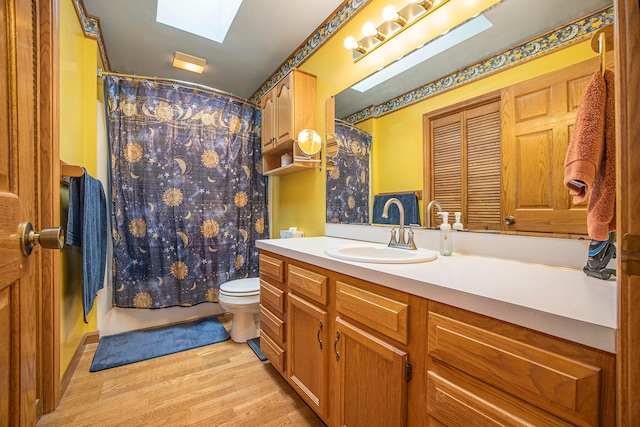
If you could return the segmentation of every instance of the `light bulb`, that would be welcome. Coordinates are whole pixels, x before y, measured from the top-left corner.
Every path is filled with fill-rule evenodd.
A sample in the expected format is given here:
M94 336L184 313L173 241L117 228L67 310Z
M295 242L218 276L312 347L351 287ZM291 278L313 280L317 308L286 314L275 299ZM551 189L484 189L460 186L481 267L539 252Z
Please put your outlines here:
M384 20L387 21L393 21L397 20L399 15L393 6L389 5L384 8L382 14Z
M378 31L374 24L370 22L367 22L363 25L362 30L362 34L365 36L374 36L376 35Z
M344 42L344 47L349 50L355 49L358 47L358 43L355 39L354 37L350 36L346 38Z

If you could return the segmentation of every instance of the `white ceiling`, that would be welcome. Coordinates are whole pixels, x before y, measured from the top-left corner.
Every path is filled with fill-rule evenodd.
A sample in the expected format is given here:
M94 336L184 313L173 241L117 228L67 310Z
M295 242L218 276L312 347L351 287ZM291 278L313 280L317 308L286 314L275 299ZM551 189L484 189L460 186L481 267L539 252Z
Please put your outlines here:
M344 0L244 0L234 20L223 44L219 43L155 22L157 0L84 0L86 12L99 20L111 70L123 73L166 78L188 81L216 88L248 99L312 33L342 4ZM200 75L173 68L172 60L175 50L206 59L208 63L204 73Z

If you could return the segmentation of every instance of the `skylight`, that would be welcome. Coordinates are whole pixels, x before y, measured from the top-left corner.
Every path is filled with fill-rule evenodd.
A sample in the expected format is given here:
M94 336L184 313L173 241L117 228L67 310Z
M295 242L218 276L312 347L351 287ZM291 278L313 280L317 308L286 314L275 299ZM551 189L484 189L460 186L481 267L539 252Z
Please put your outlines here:
M440 53L494 26L482 15L479 16L470 20L429 43L405 56L356 84L351 88L360 92L364 92L409 69L416 65L429 59Z
M232 23L240 7L242 0L157 0L157 8L156 21L205 38L221 43L223 42Z

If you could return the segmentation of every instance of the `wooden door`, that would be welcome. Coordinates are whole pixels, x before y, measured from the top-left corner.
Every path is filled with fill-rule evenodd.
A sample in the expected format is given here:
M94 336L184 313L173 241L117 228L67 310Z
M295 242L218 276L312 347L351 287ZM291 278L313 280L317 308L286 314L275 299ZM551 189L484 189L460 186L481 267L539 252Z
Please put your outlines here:
M618 251L617 264L619 291L619 324L617 358L617 425L621 427L636 426L640 423L640 401L637 388L640 383L640 312L640 221L640 170L637 163L640 158L640 129L637 116L640 106L640 72L637 61L640 56L640 5L637 0L615 0L616 22L615 51L619 53L616 57L616 122L618 183L617 188L617 247Z
M327 417L327 391L328 381L327 374L328 360L327 355L331 347L328 338L327 312L320 308L289 292L288 297L287 347L287 373L291 384L301 397L322 417Z
M586 202L574 205L564 184L564 161L581 94L599 67L599 61L595 58L512 86L503 91L502 103L503 185L503 219L514 218L504 225L504 231L586 235Z
M338 352L340 401L339 426L361 427L380 426L399 427L407 424L407 353L384 341L354 326L339 317L336 320L336 332L339 336L337 350Z
M39 140L35 132L37 104L36 93L36 62L37 42L34 38L36 3L28 0L8 0L2 2L0 13L0 76L0 212L0 339L0 425L36 425L36 344L38 312L36 302L40 276L39 249L29 257L23 255L20 246L18 230L20 223L30 220L36 228L41 226L38 219L37 184L39 180L38 155L35 149Z

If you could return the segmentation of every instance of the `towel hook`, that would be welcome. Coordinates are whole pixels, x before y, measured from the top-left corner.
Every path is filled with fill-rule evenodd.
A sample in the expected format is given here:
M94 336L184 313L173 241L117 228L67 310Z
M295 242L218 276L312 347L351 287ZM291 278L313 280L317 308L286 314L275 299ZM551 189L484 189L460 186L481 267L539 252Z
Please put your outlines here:
M591 47L593 51L599 54L601 60L600 65L600 70L603 76L606 68L606 52L613 50L614 45L613 34L613 25L608 25L601 28L592 35L591 42Z

